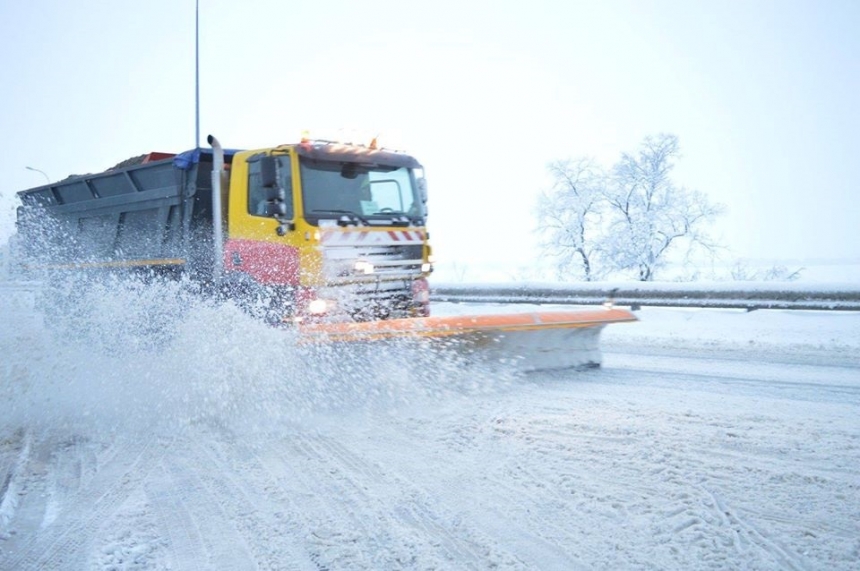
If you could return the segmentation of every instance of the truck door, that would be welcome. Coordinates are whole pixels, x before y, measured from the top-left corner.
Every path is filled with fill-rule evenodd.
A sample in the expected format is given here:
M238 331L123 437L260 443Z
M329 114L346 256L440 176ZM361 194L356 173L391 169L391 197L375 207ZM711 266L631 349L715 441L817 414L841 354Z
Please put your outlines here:
M298 284L298 251L295 244L296 233L287 230L294 227L295 212L291 155L287 153L270 156L260 153L240 153L233 160L228 230L229 236L225 246L225 270L243 274L259 284L277 286L293 286Z

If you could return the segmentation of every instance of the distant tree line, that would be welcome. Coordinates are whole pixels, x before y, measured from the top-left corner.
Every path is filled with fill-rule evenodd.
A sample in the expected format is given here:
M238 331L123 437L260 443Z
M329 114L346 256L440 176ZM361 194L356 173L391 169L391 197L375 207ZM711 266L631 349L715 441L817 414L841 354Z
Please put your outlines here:
M722 205L711 203L704 193L677 185L671 175L679 154L678 138L670 133L645 137L635 154L623 153L618 161L608 169L585 157L554 161L547 166L553 182L551 188L541 194L538 204L539 231L544 254L555 260L559 277L591 281L619 275L630 276L642 281L651 281L672 255L688 257L696 250L713 253L721 247L707 232L709 225L725 210Z

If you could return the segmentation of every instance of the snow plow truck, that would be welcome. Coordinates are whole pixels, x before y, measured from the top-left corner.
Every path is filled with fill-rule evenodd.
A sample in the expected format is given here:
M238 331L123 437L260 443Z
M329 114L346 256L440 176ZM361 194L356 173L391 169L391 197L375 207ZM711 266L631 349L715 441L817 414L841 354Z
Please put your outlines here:
M429 277L434 267L427 227L427 189L420 162L406 153L362 145L303 139L299 143L254 150L229 150L209 135L210 148L198 148L177 154L152 153L131 159L101 173L76 176L19 192L17 259L22 271L49 280L68 273L130 272L187 277L275 325L297 328L304 343L375 343L393 339L439 340L465 351L518 361L522 370L599 365L598 334L605 324L636 320L629 311L612 307L582 310L463 316L430 316Z

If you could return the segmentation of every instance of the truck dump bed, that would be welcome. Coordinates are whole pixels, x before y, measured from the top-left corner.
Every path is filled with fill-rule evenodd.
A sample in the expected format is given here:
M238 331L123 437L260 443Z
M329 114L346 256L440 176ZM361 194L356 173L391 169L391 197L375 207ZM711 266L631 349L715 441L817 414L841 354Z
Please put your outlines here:
M186 266L210 255L212 218L211 175L212 151L197 149L174 156L161 153L155 153L127 161L102 173L72 176L64 180L17 193L22 203L18 213L18 228L23 256L30 266L52 267L67 265L104 266ZM232 151L224 158L228 163L232 158Z

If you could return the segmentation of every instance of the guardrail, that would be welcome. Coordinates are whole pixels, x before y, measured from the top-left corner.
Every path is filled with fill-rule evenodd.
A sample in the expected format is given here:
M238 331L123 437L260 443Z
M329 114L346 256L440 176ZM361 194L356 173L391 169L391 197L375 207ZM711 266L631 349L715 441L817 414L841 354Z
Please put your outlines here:
M632 283L593 282L573 284L526 283L522 284L481 284L447 283L432 284L431 300L437 302L529 304L599 305L610 301L616 305L629 306L634 309L647 306L664 307L736 308L749 310L770 309L860 311L860 284L815 284L803 285L792 282L669 283L651 282ZM31 291L38 282L19 282L0 280L0 295L6 296Z
M444 284L434 284L431 289L431 300L439 302L506 303L594 305L612 301L615 305L628 306L637 309L644 306L722 308L740 308L749 311L763 309L828 310L860 311L860 284L815 284L803 285L792 282L670 283L647 282L627 283L612 283L592 282L575 284Z

